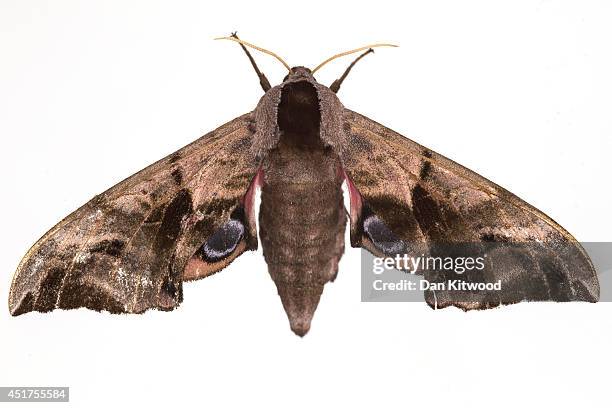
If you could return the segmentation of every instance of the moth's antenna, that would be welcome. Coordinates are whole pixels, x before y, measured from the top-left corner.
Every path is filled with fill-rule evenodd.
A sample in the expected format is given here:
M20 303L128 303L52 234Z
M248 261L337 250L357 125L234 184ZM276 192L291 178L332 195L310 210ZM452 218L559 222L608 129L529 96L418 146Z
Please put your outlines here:
M257 46L253 44L247 42L235 37L219 37L214 40L228 40L236 42L240 44L254 49L274 57L283 64L288 71L290 71L290 66L280 57L276 54L270 51Z
M357 57L347 68L340 78L336 79L329 87L334 93L338 93L341 85L348 75L353 67L364 57L369 54L374 52L373 48L369 48L369 49Z
M358 52L378 47L398 47L398 45L383 43L374 44L368 45L355 49L337 54L325 60L312 70L312 74L313 74L322 67L331 61L338 58Z
M265 74L261 72L256 63L254 59L248 49L243 44L239 44L247 56L259 79L262 89L266 92L272 88ZM238 39L237 32L232 32L231 37Z

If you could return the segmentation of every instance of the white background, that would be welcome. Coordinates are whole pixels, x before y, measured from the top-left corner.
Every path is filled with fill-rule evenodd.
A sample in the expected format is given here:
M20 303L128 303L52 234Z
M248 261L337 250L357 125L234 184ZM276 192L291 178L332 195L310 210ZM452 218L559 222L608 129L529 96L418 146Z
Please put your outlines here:
M293 65L314 66L332 54L377 41L397 42L401 48L376 50L355 68L339 92L344 104L487 176L544 211L583 241L610 241L612 97L611 4L604 1L402 1L333 2L191 1L0 1L0 173L2 177L0 299L7 299L11 275L30 245L55 223L97 193L227 121L254 108L262 92L245 56L236 44L210 40L235 30L245 39L277 52ZM71 406L245 406L401 406L506 407L529 406L609 406L612 304L522 304L484 312L434 311L424 304L360 303L359 251L350 248L341 261L338 281L327 286L308 335L301 339L292 333L260 252L245 254L228 269L208 279L186 285L184 305L172 313L150 312L140 316L114 316L82 310L10 317L7 309L0 309L0 386L71 386ZM284 77L283 66L268 56L254 54L273 85ZM350 63L350 57L326 66L317 77L327 85Z

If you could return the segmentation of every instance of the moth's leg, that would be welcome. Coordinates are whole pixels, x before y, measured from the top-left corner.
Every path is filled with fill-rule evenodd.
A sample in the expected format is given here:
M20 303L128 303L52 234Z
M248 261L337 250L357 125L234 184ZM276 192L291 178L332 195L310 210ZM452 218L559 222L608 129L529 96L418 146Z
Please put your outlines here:
M365 56L370 53L372 53L375 51L371 48L365 52L355 59L348 67L340 78L336 80L331 84L330 89L335 93L337 93L343 81L344 81L351 70L356 63Z
M265 75L259 69L254 59L246 47L242 44L240 44L241 48L243 49L250 61L259 78L262 89L266 92L271 88L271 86L268 80ZM231 37L238 39L237 33L235 32L231 34Z

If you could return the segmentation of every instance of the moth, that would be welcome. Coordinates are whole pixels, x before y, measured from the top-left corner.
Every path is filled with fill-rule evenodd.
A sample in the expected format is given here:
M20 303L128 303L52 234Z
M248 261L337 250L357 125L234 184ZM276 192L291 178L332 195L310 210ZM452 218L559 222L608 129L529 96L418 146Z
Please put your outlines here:
M239 43L249 59L265 92L254 110L235 119L137 173L94 198L53 227L29 250L16 270L8 299L11 315L83 307L115 313L142 313L148 309L173 310L183 301L182 283L202 279L223 269L244 252L258 248L254 201L256 190L260 188L259 234L265 259L293 331L301 337L308 332L325 284L335 279L344 249L344 235L348 217L351 246L364 248L379 257L400 254L416 255L440 253L442 246L465 245L489 255L486 270L463 273L463 281L503 282L503 289L495 293L459 293L451 290L425 291L425 301L434 308L484 309L517 302L539 300L596 302L600 296L596 272L585 250L570 234L548 216L487 179L373 121L344 107L336 95L352 67L375 47L390 44L375 44L335 55L312 70L301 66L291 67L276 54L239 39L235 34L225 38ZM247 49L252 48L277 58L289 71L282 84L272 87ZM318 83L312 74L329 61L356 52L363 52L330 87ZM430 280L447 278L441 271L420 271ZM343 204L343 182L351 195L348 216Z

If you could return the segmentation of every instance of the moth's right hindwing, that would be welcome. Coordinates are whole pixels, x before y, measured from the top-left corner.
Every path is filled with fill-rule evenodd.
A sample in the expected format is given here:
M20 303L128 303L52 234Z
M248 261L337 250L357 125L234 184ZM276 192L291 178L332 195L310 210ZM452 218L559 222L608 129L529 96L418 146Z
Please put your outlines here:
M426 291L426 300L433 307L457 306L463 309L477 309L529 300L548 300L561 301L578 300L594 302L599 299L599 284L593 265L581 245L565 230L550 218L524 201L481 176L438 154L359 114L346 110L345 116L348 139L342 158L351 197L351 241L354 246L363 247L378 256L404 254L416 257L423 255L440 256L450 252L485 256L486 266L483 270L469 271L459 275L438 270L421 270L429 282L443 282L456 277L468 282L501 282L501 291L467 293L459 290Z
M252 114L246 114L224 125L176 152L130 177L98 196L70 215L45 234L29 251L21 262L14 276L9 297L10 312L15 315L33 311L49 311L56 308L69 309L81 307L118 313L140 313L150 308L172 310L182 301L182 281L206 276L223 268L243 251L257 248L257 242L252 204L252 187L257 171L257 164L251 153L252 134ZM201 256L210 248L217 250L216 257ZM227 232L231 239L222 239Z

